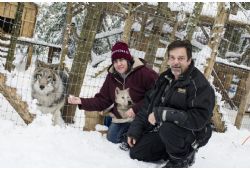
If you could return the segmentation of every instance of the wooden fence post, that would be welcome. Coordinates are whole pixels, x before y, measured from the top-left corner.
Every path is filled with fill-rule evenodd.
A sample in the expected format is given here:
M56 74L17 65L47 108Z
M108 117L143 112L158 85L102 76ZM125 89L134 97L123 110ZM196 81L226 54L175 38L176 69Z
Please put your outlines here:
M228 20L230 10L225 7L225 3L223 2L218 2L217 5L218 5L217 10L217 15L214 22L213 27L211 31L212 35L209 41L209 42L208 46L211 48L211 52L210 57L207 62L208 64L204 71L204 74L207 79L209 79L213 69L216 58L218 51L219 46L222 38L224 34L224 26ZM222 115L219 111L219 108L217 102L213 113L213 117L212 119L217 131L223 132L225 130L224 126L224 122L222 120Z
M80 38L77 45L77 49L74 58L72 66L69 74L68 89L68 94L73 94L71 95L79 96L82 87L83 81L87 67L87 65L91 56L91 49L92 49L95 38L96 33L100 22L101 22L101 15L103 11L103 7L101 3L97 3L95 4L89 4L87 7L87 15L85 16L85 20L81 30ZM76 109L76 105L65 105L63 109L63 117L66 123L74 123L74 118Z
M17 42L17 38L19 37L22 20L22 17L24 9L24 3L22 2L18 2L17 10L16 11L14 23L11 34L10 46L9 48L7 57L5 66L5 70L8 70L10 72L14 67L13 63L14 59L14 56Z
M245 92L242 97L239 108L237 116L236 115L235 126L239 129L241 126L243 117L248 106L250 99L250 74L249 72L248 77L246 81Z
M30 113L28 110L28 106L26 102L22 101L20 96L17 95L16 90L15 88L9 87L5 85L6 77L2 74L0 72L0 93L4 94L3 95L10 104L16 111L24 121L27 124L33 123L32 122L35 117L35 115Z
M31 43L28 48L28 54L26 64L25 69L26 71L29 67L31 63L33 51L33 46Z

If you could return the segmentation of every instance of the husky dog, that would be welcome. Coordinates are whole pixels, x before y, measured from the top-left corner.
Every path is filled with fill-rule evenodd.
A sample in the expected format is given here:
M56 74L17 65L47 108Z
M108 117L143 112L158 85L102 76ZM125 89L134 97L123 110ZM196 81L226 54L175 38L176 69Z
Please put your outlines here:
M129 88L122 90L121 90L117 87L116 86L115 93L115 101L117 104L117 109L121 116L124 121L122 120L117 119L118 122L117 123L119 122L120 123L132 120L132 118L128 118L126 114L125 116L125 112L132 107L133 103L133 102L129 94ZM116 123L116 120L113 119L112 121L115 123Z
M64 122L63 121L60 110L64 105L66 94L66 87L68 79L68 74L64 71L60 71L59 66L59 64L47 64L41 61L37 60L36 63L36 67L33 75L32 84L32 92L31 90L32 99L37 99L38 103L37 104L38 109L42 112L45 113L50 113L54 116L52 118L53 124L54 125L60 125Z

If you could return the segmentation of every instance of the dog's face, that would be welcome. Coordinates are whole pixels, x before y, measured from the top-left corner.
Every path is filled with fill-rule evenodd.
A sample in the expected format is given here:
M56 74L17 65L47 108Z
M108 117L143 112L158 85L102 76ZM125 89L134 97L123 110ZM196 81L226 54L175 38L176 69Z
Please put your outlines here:
M57 86L59 77L58 74L57 69L58 71L58 67L54 67L53 69L53 65L47 65L44 63L40 61L36 63L36 68L34 72L33 78L33 82L34 90L41 94L47 94L52 92L56 87Z
M121 90L117 87L115 90L115 96L116 100L115 98L116 103L124 109L129 108L133 103L131 98L129 94L129 88L125 89L126 90Z

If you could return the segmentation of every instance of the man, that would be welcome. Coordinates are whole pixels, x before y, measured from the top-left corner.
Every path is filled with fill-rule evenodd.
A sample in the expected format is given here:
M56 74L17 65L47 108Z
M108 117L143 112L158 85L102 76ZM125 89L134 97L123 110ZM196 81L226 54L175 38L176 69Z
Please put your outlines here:
M146 161L156 161L162 159L166 160L166 164L165 167L172 168L190 167L194 161L194 155L198 148L205 145L211 136L212 131L211 128L210 121L215 103L215 95L212 87L203 75L194 65L192 58L192 44L188 41L180 41L178 40L171 43L168 47L168 63L171 67L161 74L154 87L145 97L143 106L131 124L127 134L128 138L127 141L130 147L130 158Z

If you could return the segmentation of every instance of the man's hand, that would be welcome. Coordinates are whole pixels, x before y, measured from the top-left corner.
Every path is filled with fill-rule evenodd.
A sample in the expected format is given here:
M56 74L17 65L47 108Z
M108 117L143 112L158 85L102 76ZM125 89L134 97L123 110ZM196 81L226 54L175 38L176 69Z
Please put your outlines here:
M81 99L78 97L72 96L74 95L69 95L68 99L68 103L71 104L81 104Z
M152 112L148 117L148 122L149 120L150 124L155 125L156 121L154 114L154 112Z
M130 137L127 138L127 143L128 143L130 147L132 147L136 144L136 140L134 138Z
M135 116L135 114L132 108L131 108L124 113L130 118L134 118Z

